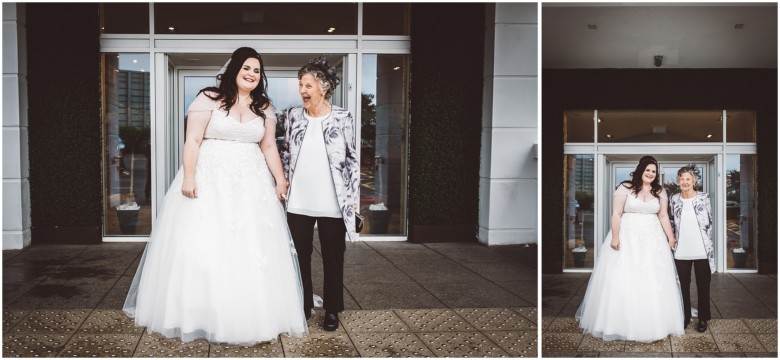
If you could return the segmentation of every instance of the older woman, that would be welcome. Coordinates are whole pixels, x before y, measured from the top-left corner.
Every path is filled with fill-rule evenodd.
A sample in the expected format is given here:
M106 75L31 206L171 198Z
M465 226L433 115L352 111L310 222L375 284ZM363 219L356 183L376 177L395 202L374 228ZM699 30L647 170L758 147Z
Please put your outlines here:
M712 222L710 198L707 193L694 190L698 178L694 164L680 168L677 174L677 180L682 192L671 197L671 204L675 233L678 243L674 256L683 299L684 324L686 328L691 320L690 284L691 280L691 266L695 270L698 301L698 317L697 332L704 332L707 328L707 321L711 318L710 309L710 286L711 274L715 272L714 249L711 238Z
M313 59L298 71L299 91L303 105L289 110L285 122L285 133L282 157L286 176L290 183L287 198L287 220L299 258L304 292L303 314L309 319L313 305L311 262L314 226L317 222L324 272L324 304L325 311L324 330L335 331L339 325L338 313L344 309L343 296L343 268L346 236L353 241L358 237L355 231L355 211L358 205L359 163L355 149L353 118L347 110L330 104L329 100L340 80L325 58Z

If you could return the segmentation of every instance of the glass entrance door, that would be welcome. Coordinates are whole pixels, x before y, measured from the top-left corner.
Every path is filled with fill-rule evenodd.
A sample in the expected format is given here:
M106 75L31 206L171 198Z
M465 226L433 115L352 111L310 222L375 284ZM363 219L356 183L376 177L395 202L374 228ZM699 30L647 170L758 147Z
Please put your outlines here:
M721 256L718 251L719 227L717 214L720 195L717 186L717 177L709 174L716 174L716 155L687 155L666 154L655 156L659 163L658 177L668 196L681 192L677 183L677 171L683 166L690 164L696 164L699 180L695 188L698 191L703 191L709 193L712 207L713 223L713 231L712 236L716 254L716 264ZM622 181L631 180L631 174L635 169L641 155L614 155L606 156L608 173L607 186L604 190L604 196L610 200L604 202L607 211L602 212L600 224L604 227L604 235L608 232L610 225L612 210L611 195ZM594 249L598 258L599 246ZM606 239L602 238L599 243Z

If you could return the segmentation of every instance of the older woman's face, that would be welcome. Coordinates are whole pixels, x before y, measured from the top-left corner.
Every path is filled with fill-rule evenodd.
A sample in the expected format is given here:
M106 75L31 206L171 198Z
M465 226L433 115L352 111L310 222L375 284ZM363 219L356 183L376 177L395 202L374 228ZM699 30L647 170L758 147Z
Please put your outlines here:
M239 91L244 92L250 92L257 87L261 80L261 74L260 61L256 58L247 58L243 64L236 78L236 81Z
M324 96L324 92L319 82L312 74L304 74L299 80L299 94L301 95L304 108L308 110L314 109L322 105L325 100Z
M682 191L688 191L692 190L694 185L695 185L695 180L693 176L689 173L687 172L683 172L678 178L678 184L680 187Z
M657 174L657 169L655 164L648 164L645 169L642 176L643 182L647 184L652 183L655 178L656 178Z

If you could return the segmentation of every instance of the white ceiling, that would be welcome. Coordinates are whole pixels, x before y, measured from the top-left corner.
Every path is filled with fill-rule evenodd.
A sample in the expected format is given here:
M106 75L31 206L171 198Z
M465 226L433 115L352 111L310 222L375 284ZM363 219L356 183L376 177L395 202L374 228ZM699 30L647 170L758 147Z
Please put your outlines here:
M574 4L553 3L542 5L542 68L654 68L653 55L664 55L662 68L777 68L777 5L773 3L741 4L717 3L712 4L636 3ZM735 29L735 24L743 24L743 29ZM597 25L595 30L588 29L588 25Z

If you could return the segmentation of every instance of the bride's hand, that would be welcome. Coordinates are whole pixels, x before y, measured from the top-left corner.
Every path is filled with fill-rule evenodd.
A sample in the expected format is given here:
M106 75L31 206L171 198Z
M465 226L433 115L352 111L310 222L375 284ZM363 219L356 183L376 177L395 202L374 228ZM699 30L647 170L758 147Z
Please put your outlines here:
M676 247L677 243L676 239L672 238L668 243L671 250L674 251Z
M614 250L620 250L620 241L617 239L613 238L610 245Z
M196 184L194 179L189 179L185 178L183 181L181 191L183 196L190 198L197 198L197 189Z
M286 199L287 193L289 185L289 182L285 181L284 182L280 182L276 184L275 190L278 200L283 201L287 200Z

